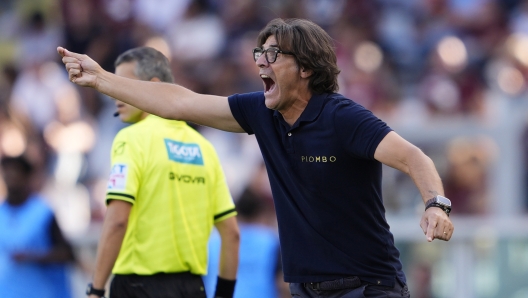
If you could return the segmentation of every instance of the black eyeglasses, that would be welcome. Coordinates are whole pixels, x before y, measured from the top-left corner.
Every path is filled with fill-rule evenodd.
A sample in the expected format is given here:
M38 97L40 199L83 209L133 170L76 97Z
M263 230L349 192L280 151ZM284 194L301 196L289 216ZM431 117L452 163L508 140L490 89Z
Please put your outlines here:
M265 57L267 62L269 63L273 63L276 61L278 53L280 53L290 55L294 55L294 53L290 52L283 51L276 48L269 48L265 50L263 50L263 49L258 47L253 49L253 56L255 61L257 61L260 56L264 53L265 53Z

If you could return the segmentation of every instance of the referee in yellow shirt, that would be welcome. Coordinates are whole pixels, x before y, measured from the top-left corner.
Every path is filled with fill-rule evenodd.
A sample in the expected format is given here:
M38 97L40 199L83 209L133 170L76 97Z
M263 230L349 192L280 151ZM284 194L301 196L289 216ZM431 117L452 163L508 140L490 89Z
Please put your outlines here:
M112 168L107 189L107 209L97 253L93 282L89 284L86 293L91 298L104 297L106 283L110 275L114 274L110 288L110 297L170 297L179 298L188 297L197 298L206 296L201 276L207 273L207 243L214 224L222 237L221 259L215 297L229 298L233 296L238 263L239 231L236 220L236 211L217 155L212 145L201 135L182 121L167 120L147 113L127 104L116 101L117 111L122 121L134 124L121 130L114 139L112 150ZM115 63L117 75L140 80L173 83L173 78L167 58L155 49L141 46L119 55Z

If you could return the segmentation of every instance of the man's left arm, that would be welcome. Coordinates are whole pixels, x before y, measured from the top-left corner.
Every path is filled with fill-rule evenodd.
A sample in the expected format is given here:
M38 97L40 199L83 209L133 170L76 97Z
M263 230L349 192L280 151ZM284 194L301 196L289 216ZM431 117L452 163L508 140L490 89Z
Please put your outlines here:
M237 275L239 259L240 232L239 230L237 221L235 215L224 220L214 223L221 237L221 247L219 265L219 271L215 293L215 298L229 298L233 297Z
M444 195L444 192L441 180L432 160L417 147L404 139L395 132L391 130L379 144L373 157L384 164L399 170L409 175L412 179L420 192L424 203L430 199L437 195ZM454 230L453 225L446 212L439 208L428 208L424 213L420 222L420 225L429 242L438 239L448 241L451 237Z
M125 201L115 200L110 200L106 211L99 243L97 251L96 264L93 279L93 287L97 289L104 289L111 272L119 253L127 228L130 211L132 207L131 203ZM98 296L92 295L90 297L96 297Z

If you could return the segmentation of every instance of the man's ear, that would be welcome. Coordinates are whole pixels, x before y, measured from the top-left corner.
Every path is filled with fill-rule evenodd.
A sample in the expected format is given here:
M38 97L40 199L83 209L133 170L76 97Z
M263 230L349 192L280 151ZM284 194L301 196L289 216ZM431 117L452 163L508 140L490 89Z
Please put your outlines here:
M308 78L313 74L313 70L307 70L303 68L301 68L301 78Z
M161 82L161 80L159 78L155 77L154 77L149 80L152 82Z

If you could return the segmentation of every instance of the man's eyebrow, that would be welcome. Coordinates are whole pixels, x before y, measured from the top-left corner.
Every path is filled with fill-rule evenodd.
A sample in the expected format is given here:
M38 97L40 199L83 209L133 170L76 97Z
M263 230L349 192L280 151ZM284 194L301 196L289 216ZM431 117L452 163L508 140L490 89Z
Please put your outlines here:
M271 44L273 45L269 45L268 48L275 48L279 49L279 46L276 44ZM262 49L264 49L264 45L263 44Z

